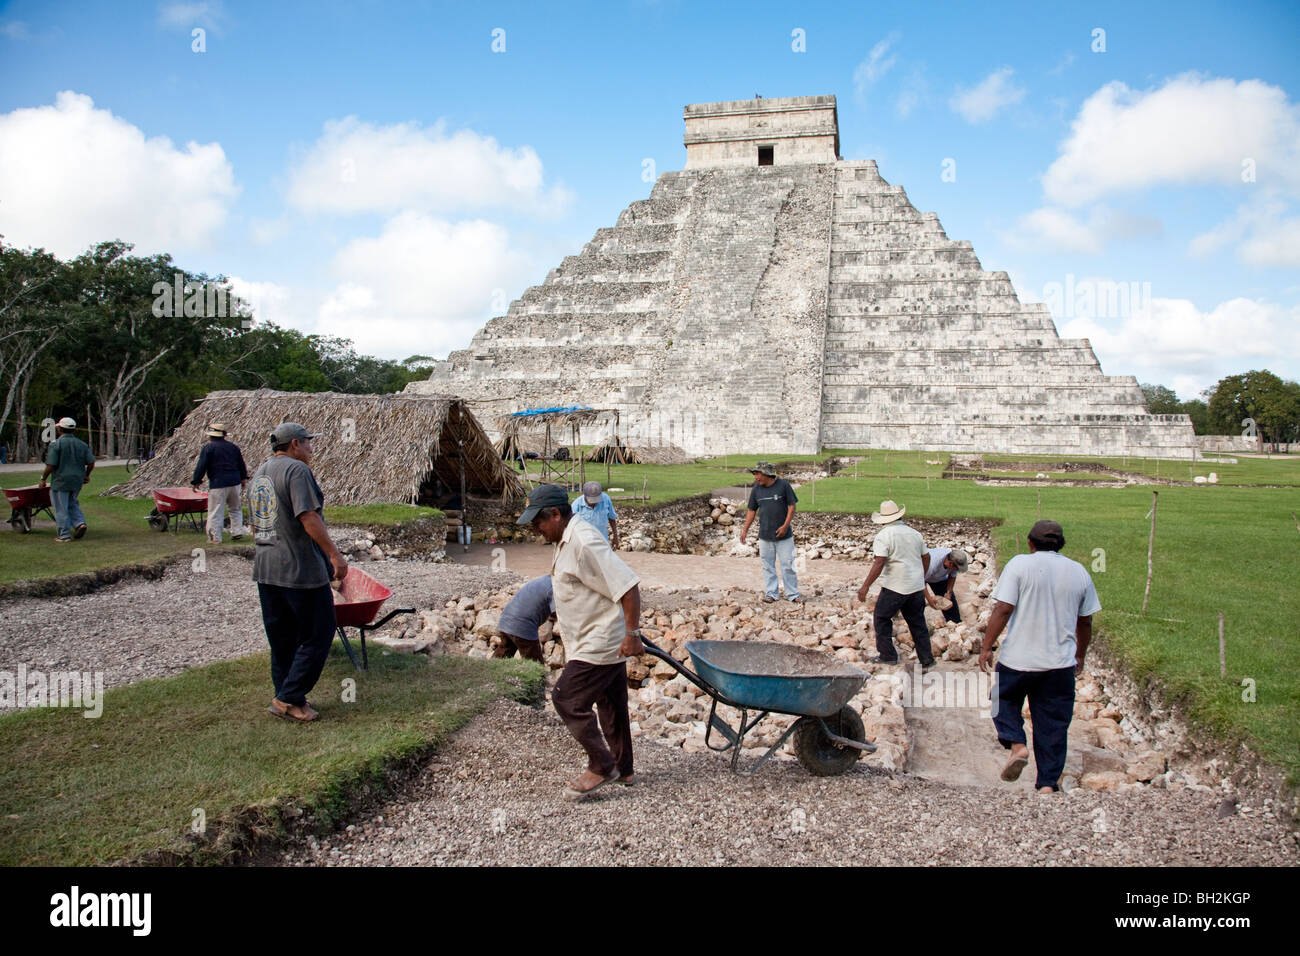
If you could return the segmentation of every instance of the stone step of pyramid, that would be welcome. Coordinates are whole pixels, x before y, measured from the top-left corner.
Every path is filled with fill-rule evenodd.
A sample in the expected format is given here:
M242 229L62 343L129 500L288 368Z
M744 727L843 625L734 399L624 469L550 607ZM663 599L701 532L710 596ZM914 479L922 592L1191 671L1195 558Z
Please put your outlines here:
M1153 454L1187 454L1195 442L1187 418L1146 416L1142 393L1131 376L1105 376L1087 340L1061 339L1046 306L1021 302L1006 272L984 270L970 242L949 238L935 212L917 210L902 187L884 180L874 160L837 160L834 97L806 97L696 105L686 109L688 169L660 174L646 198L631 202L616 219L480 330L467 349L456 350L410 391L448 391L475 402L483 422L526 406L581 404L618 409L630 437L669 434L691 453L711 453L741 433L750 447L808 454L823 446L1039 451L1048 453L1146 448ZM777 128L797 131L771 147L762 140ZM764 148L774 148L774 166L756 166Z

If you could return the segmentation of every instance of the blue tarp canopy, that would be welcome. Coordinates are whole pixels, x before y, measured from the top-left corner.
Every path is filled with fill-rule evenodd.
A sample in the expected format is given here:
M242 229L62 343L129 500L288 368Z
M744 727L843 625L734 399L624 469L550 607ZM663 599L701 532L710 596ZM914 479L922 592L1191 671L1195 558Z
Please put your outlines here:
M587 406L568 406L566 407L554 407L538 409L531 409L510 413L512 418L535 416L550 414L565 414L583 411L593 411L595 410Z

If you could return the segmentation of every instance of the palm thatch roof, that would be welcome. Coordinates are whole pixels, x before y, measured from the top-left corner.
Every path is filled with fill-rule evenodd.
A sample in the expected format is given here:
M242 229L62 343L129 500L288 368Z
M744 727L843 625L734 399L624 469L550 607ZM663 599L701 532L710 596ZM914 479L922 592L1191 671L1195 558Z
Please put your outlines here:
M608 458L613 463L669 465L676 464L689 464L695 461L680 447L673 445L633 445L615 444L608 441L592 448L587 455L587 461L604 462Z
M462 447L466 492L481 496L495 495L507 500L526 494L526 490L502 459L464 401L456 397L413 394L371 395L284 392L262 389L215 391L205 397L135 476L105 492L134 498L148 496L155 488L188 485L209 424L218 421L228 428L228 439L240 446L251 474L270 455L269 434L281 421L296 421L321 436L314 444L315 455L310 465L330 504L418 501L422 488L437 478L448 488L459 492Z

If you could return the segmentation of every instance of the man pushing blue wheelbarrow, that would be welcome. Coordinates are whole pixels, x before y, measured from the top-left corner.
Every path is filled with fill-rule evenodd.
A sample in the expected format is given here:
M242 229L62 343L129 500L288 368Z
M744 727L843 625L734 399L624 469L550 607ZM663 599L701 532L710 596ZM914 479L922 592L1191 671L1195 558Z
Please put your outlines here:
M819 652L796 646L767 642L705 640L685 644L696 671L680 663L648 639L642 638L646 651L673 667L712 699L706 732L706 746L717 752L731 751L731 769L736 772L745 735L770 713L788 714L799 718L748 770L755 773L793 734L795 756L809 772L818 776L838 775L849 769L863 753L875 752L876 746L866 740L862 719L848 704L870 675ZM716 713L719 702L740 711L740 724L734 729ZM726 743L718 747L711 742L715 730ZM759 713L749 720L750 711Z

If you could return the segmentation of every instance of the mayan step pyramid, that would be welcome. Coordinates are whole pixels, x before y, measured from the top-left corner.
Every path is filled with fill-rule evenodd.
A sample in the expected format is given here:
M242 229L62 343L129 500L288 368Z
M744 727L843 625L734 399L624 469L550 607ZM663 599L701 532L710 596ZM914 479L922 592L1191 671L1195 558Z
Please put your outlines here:
M1105 375L1086 340L1061 339L1045 306L1020 302L1006 273L984 271L969 242L948 239L935 214L916 211L901 186L887 184L872 161L839 160L836 102L833 95L689 105L685 108L687 168L660 175L648 199L634 202L608 227L477 332L469 346L438 363L431 378L407 389L462 396L488 428L498 415L528 408L578 404L620 410L621 431L635 443L672 443L700 456L734 450L812 454L822 448L876 448L1057 454L1192 457L1196 439L1187 416L1150 416L1135 378Z

